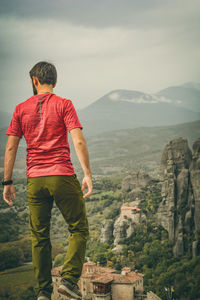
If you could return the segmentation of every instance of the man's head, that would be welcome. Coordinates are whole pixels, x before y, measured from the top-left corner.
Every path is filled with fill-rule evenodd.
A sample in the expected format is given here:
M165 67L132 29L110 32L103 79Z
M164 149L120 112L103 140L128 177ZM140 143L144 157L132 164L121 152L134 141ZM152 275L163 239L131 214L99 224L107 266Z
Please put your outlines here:
M39 62L31 69L29 73L30 75L33 88L33 91L34 95L38 94L38 91L42 89L43 90L50 88L52 88L51 89L55 87L57 79L57 72L55 66L52 64L44 61L40 61L42 62Z

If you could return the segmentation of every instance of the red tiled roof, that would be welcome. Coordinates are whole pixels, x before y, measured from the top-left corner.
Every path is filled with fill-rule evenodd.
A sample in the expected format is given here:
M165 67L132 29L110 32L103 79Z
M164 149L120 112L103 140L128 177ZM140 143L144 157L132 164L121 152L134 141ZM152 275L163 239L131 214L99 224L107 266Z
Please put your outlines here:
M144 275L140 273L136 273L132 272L133 273L128 273L127 275L117 274L112 274L113 278L113 283L122 283L126 284L130 283L134 283L140 279Z
M100 283L107 284L113 281L113 277L111 276L105 275L107 276L100 276L92 280L91 281L91 282L96 283Z
M80 276L85 277L89 277L86 275L91 274L95 274L93 273L102 274L106 274L115 273L116 271L115 269L104 267L98 266L94 263L92 264L84 263L82 271L82 275ZM92 273L87 273L87 266L88 266L91 265L93 266L94 264L94 272Z
M120 283L123 284L132 284L134 283L143 277L143 274L139 273L135 273L131 272L133 273L129 273L126 275L119 274L113 273L108 275L108 274L103 275L101 274L90 274L91 282L96 283L101 283L106 284L110 282L118 284ZM83 277L85 278L90 277L84 275Z
M145 276L141 273L135 272L129 272L125 275L119 274L115 272L118 272L114 269L109 268L105 267L96 266L97 265L93 262L86 262L88 263L84 263L81 277L84 278L90 278L91 282L101 283L106 284L112 281L114 283L123 283L125 284L134 283L142 277ZM60 266L53 269L52 270L52 275L56 276L60 276L60 272L62 268L62 266ZM87 272L87 266L89 266L90 265L95 266L94 270L94 272L90 273ZM122 270L124 271L129 270L131 269L125 266Z
M62 270L62 266L57 266L59 267L56 267L51 270L51 274L54 276L60 276L60 271Z
M104 267L98 267L98 271L101 273L114 273L117 271L115 269Z
M91 261L84 263L84 266L95 265L96 265L96 263Z

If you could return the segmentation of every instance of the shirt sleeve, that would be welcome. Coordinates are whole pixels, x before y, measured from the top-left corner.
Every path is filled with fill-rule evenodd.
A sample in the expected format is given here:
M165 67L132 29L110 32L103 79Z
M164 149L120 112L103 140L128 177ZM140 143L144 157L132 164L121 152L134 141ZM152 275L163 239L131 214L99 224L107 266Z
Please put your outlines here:
M68 99L68 100L65 106L64 113L64 122L67 129L67 131L69 131L74 128L78 127L82 129L83 129L83 126L81 124L76 111L74 106L71 100Z
M18 108L17 105L13 114L12 119L9 126L8 127L6 131L6 135L12 135L17 136L21 138L22 138L23 133L22 130L20 121L19 116Z

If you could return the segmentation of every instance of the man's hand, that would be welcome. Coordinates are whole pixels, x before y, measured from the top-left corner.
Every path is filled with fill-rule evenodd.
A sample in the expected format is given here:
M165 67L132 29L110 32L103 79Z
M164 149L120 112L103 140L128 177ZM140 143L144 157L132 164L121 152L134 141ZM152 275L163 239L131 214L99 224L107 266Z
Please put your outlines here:
M12 177L12 173L15 161L17 151L19 142L20 141L20 137L18 136L9 135L8 138L5 151L4 166L4 181L10 180ZM3 194L3 198L5 201L9 206L13 206L13 202L11 196L12 194L13 199L16 200L16 198L15 189L13 184L9 185L5 185L4 187Z
M3 198L5 201L9 206L13 206L13 202L11 196L12 194L13 199L16 200L16 198L15 189L13 184L9 185L5 185L3 191Z
M93 186L92 181L92 177L88 175L85 175L83 179L82 184L81 190L84 191L84 190L87 185L88 188L88 192L82 197L85 198L89 197L92 193Z

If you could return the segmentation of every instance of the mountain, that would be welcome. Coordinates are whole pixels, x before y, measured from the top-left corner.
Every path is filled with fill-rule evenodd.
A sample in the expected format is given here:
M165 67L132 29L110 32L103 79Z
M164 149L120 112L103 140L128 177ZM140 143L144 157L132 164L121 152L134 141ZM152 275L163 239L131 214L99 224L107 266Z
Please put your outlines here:
M157 96L162 96L167 99L171 99L172 100L174 105L178 107L182 107L193 111L200 112L200 83L198 83L188 82L181 86L175 86L164 89L157 93Z
M174 100L177 96L172 93L168 95L169 91L175 89L171 88L167 89L168 93L164 90L156 94L150 94L137 91L125 90L115 90L110 92L80 111L77 112L84 128L84 133L89 136L112 130L118 130L128 128L134 128L144 126L162 126L194 121L200 119L200 110L195 110L198 106L197 90L196 88L182 87L182 97L178 100ZM186 107L177 104L180 99L183 99ZM188 91L185 97L184 95L184 90ZM190 103L194 103L191 108Z
M114 130L109 132L105 132L94 136L87 137L87 142L93 174L104 175L124 174L130 170L135 171L141 168L147 171L151 176L156 177L158 176L162 150L169 140L175 139L181 137L187 139L190 147L200 136L200 121L195 121L193 122L169 126L147 127L143 127L132 129L128 129ZM70 138L71 156L76 170L80 171L80 165L78 161Z
M80 120L84 128L84 134L87 136L92 136L104 132L129 128L156 126L165 126L178 124L195 121L200 119L200 83L188 82L181 86L172 86L153 94L147 93L140 91L128 90L120 89L111 91L81 110L77 110ZM6 112L0 111L0 128L7 128L13 115Z

